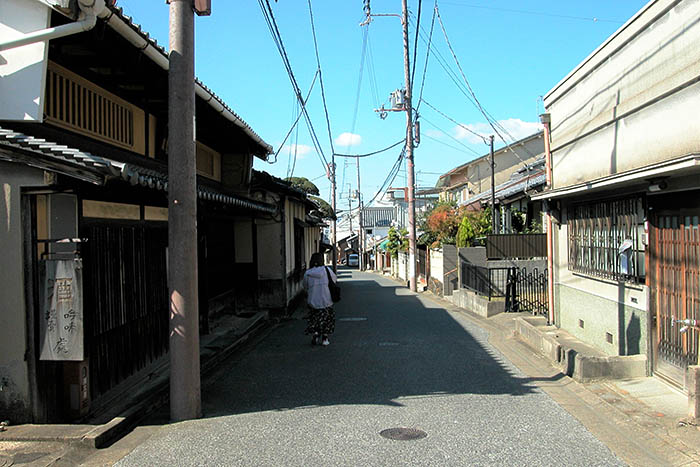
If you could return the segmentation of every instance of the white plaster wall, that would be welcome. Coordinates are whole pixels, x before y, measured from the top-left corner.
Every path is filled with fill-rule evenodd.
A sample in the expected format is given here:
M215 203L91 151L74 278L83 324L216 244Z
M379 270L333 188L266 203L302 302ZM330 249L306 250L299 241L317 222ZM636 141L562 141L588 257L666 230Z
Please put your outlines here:
M429 249L430 257L430 276L435 279L441 282L445 281L444 280L443 273L443 257L442 250L435 250Z
M398 256L398 274L399 278L403 280L407 280L408 275L406 265L407 267L407 254L399 251Z
M0 106L0 120L43 120L43 103L47 62L47 42L40 42L16 48L0 51L0 98L3 102ZM35 1L21 0L0 0L0 42L17 38L22 34L48 28L50 19L50 9L45 5Z
M263 280L272 279L284 279L284 266L282 263L282 226L273 220L256 219L257 243L258 278Z
M0 414L3 406L10 407L23 404L25 408L29 408L29 388L27 368L24 358L26 347L26 313L23 259L23 229L21 223L21 203L20 186L43 186L43 171L20 165L0 161L0 244L2 248L0 260L0 385L3 389L0 393Z
M234 235L236 262L239 263L251 263L254 261L253 254L253 238L252 219L236 219L234 222Z
M700 84L688 84L700 75L700 1L686 0L671 8L672 0L661 0L648 4L646 9L620 30L552 90L545 98L545 105L552 118L553 187L558 188L577 184L682 156L700 150L700 120L696 117L700 103Z

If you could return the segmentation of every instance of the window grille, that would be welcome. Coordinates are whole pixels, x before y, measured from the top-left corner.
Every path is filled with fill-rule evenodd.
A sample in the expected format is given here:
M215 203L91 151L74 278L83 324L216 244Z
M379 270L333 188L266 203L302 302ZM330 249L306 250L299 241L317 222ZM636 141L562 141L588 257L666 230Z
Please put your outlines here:
M612 280L639 283L643 281L645 275L644 266L644 253L641 238L643 231L643 213L642 198L631 198L601 201L592 203L574 205L570 210L568 225L569 243L569 270Z

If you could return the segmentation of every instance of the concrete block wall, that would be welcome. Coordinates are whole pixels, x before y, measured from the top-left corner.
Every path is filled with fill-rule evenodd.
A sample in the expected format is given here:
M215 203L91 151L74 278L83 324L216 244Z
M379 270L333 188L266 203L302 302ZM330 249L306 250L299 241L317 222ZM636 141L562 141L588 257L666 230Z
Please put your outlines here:
M464 289L458 289L460 290L455 290L451 296L444 296L456 306L463 308L480 316L485 317L489 317L505 311L505 301L490 301L486 298L482 297L475 293Z

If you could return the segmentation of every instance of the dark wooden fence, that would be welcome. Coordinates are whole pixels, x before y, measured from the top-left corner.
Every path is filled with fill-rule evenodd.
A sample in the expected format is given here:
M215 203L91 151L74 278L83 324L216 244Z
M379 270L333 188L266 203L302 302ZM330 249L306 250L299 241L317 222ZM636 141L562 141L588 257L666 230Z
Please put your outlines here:
M488 259L514 259L518 258L523 259L541 257L547 257L546 238L546 234L503 234L499 235L488 235L486 238L486 254Z
M93 400L118 384L167 352L169 342L168 295L166 261L167 228L148 228L141 225L131 226L97 224L84 227L83 231L88 241L83 249L84 273L85 338L90 362L90 393Z

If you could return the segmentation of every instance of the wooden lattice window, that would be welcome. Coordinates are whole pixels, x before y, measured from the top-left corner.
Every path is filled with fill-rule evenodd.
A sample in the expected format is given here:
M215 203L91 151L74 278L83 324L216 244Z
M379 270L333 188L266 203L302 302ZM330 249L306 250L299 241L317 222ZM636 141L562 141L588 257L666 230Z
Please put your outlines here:
M220 181L221 179L221 156L218 152L199 142L196 142L196 169L198 174Z
M573 271L613 280L638 283L643 281L645 274L642 236L644 231L642 198L617 199L574 205L569 212L568 226L569 242L568 248L569 256L568 268Z
M143 154L145 150L145 136L144 132L145 112L135 106L53 62L49 62L46 85L45 120L49 123Z

